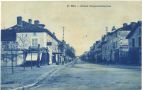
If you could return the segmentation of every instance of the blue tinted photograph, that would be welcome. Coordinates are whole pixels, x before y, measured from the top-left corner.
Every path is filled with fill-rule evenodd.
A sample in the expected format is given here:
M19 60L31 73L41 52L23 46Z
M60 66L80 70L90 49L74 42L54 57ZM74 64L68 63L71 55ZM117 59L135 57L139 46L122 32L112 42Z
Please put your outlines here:
M142 13L142 1L75 1L1 1L1 55L1 62L1 90L141 90L141 56L142 48L141 50Z

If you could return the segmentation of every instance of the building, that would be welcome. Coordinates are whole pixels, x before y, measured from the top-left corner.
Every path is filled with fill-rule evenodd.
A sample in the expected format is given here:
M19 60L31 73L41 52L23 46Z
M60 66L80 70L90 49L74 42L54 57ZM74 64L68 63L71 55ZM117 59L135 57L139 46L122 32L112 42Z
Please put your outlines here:
M128 57L127 59L128 55L128 39L126 39L126 37L131 30L130 25L123 24L123 27L119 28L113 32L112 33L112 37L111 41L112 45L111 43L112 47L111 52L111 59L112 63L115 63L124 64L128 63Z
M102 48L101 41L96 41L96 42L93 47L94 47L93 50L92 54L90 55L95 57L91 58L94 59L95 63L102 63Z
M111 61L111 57L110 54L111 56L112 43L111 45L112 33L111 32L107 32L107 34L102 37L102 44L101 42L102 48L102 59L103 63L110 63Z
M82 57L84 56L88 56L89 59L87 60L92 61L93 59L95 63L99 63L114 64L140 64L141 54L141 25L141 21L137 22L131 22L130 24L124 23L122 27L116 29L114 25L111 31L112 32L108 32L100 39L102 40L96 41L93 45L90 50L91 51L88 51L87 55L84 54ZM127 35L127 39L126 37Z
M58 44L59 46L59 40L56 38L55 33L51 33L48 29L45 28L45 25L40 23L39 20L35 20L33 24L31 19L28 20L28 22L24 21L23 21L21 16L17 17L17 24L9 28L5 29L2 30L2 39L5 39L7 39L4 37L8 37L9 39L5 41L12 41L14 40L17 44L18 42L18 49L21 50L26 50L26 56L25 54L26 62L30 62L32 58L32 61L37 61L37 59L40 59L41 62L47 62L45 63L50 64L58 62L58 58L60 57L59 49ZM37 54L38 48L39 45L40 52L41 53ZM2 43L4 46L6 45L4 41L4 40L2 42ZM13 36L10 36L12 35L8 33L13 33ZM5 35L6 31L8 35L7 36ZM13 40L10 39L14 38L13 39ZM32 56L31 54L32 52ZM21 63L23 63L22 61ZM13 38L10 38L11 37Z
M142 25L142 21L138 21L137 23L133 23L133 30L131 30L131 32L127 35L126 39L127 38L129 42L129 56L130 62L128 63L136 65L141 65L141 35Z
M122 64L127 63L128 59L127 60L128 55L127 57L128 53L128 39L124 38L127 36L131 29L130 29L128 25L126 27L126 24L124 24L123 27L117 29L114 27L113 27L111 32L109 32L105 35L102 38L102 58L103 62L117 64L117 63Z

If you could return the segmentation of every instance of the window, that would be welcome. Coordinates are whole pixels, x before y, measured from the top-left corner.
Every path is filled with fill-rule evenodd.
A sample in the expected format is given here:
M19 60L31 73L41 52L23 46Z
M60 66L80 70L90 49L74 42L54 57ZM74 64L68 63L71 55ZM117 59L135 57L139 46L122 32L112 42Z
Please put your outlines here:
M38 39L32 39L32 46L38 46Z
M116 38L117 36L118 32L117 34L116 32Z
M117 41L115 44L115 48L117 48Z
M35 36L38 34L34 33L32 34Z
M141 36L141 28L139 28L139 33Z
M135 39L133 37L132 42L132 47L135 47Z
M141 37L138 38L138 44L140 48L141 46Z

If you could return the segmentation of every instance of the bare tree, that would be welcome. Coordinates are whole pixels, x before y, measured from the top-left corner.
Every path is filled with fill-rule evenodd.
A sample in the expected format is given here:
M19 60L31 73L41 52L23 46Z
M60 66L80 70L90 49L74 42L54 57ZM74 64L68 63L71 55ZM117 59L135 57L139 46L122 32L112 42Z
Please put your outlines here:
M29 35L28 35L25 33L17 33L17 37L18 47L22 49L27 49L30 45L30 39Z
M30 45L30 37L25 33L17 33L17 38L18 46L22 51L23 49L23 61L24 71L25 69L26 56L27 52L26 54L26 49L28 49Z
M10 42L9 44L9 48L11 55L11 68L12 66L11 70L12 68L12 73L14 73L14 57L18 55L16 55L17 53L17 42Z

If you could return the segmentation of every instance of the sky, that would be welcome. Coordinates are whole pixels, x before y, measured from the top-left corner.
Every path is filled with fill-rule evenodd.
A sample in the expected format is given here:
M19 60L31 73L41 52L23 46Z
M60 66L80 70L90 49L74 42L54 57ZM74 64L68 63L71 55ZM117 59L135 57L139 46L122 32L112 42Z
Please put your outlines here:
M1 10L2 14L1 15L1 28L7 28L16 24L16 17L18 16L22 16L23 21L28 21L28 19L32 19L32 23L35 20L39 20L41 24L45 24L47 29L48 29L52 32L55 32L55 34L59 40L62 40L63 34L62 36L63 31L62 27L64 26L64 38L67 43L74 47L76 51L76 55L80 55L84 53L86 51L88 51L95 41L100 40L102 36L106 33L106 27L108 27L108 31L112 31L111 30L114 25L117 28L122 27L123 23L137 22L138 20L142 20L142 11L141 13L142 6L142 2L138 1L130 1L121 2L111 1L107 2L100 1L102 2L96 1L71 1L73 2L65 1L51 1L53 2L45 1L39 2L31 1L13 2L3 1L2 3ZM102 6L102 5L107 7L100 7L100 5ZM88 7L81 7L83 6L87 6L88 4ZM75 7L71 7L71 5L73 6Z

